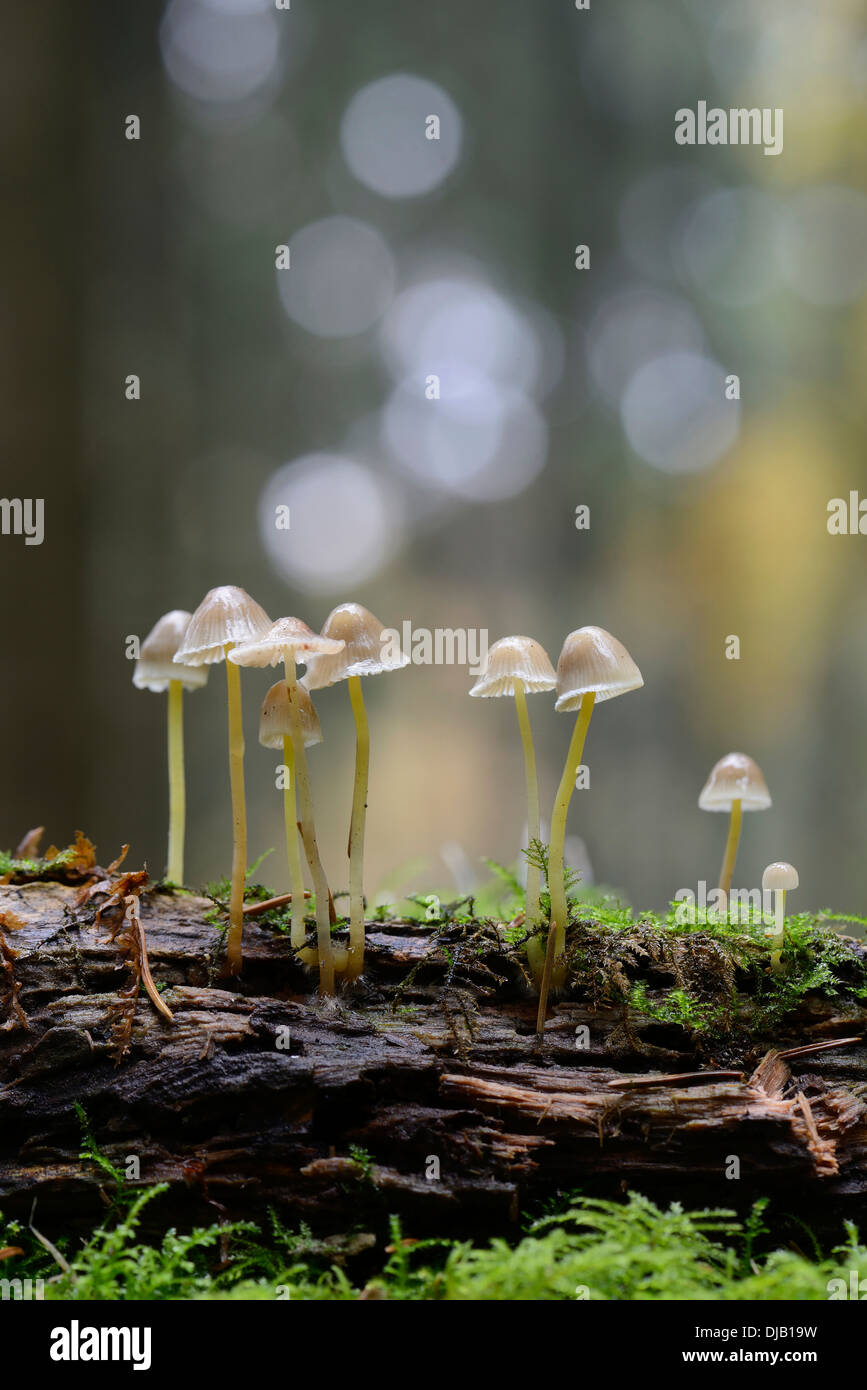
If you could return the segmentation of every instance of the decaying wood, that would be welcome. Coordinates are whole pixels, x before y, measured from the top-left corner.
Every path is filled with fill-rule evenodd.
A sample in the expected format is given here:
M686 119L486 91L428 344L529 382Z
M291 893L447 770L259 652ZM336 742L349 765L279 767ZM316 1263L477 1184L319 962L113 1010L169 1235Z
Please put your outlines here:
M622 1003L554 997L542 1040L536 1037L536 1003L516 956L482 935L437 949L434 927L401 922L368 925L368 960L363 981L328 1001L317 998L314 977L298 964L286 935L247 917L241 980L221 979L211 901L144 890L139 899L146 954L167 1018L142 991L132 997L128 1046L118 1066L113 1025L130 970L114 942L125 903L110 905L74 886L36 881L0 888L0 1209L25 1215L38 1195L40 1228L94 1215L105 1175L80 1157L81 1131L73 1102L82 1104L101 1150L121 1169L137 1157L141 1184L169 1183L169 1202L189 1221L277 1207L285 1221L340 1231L401 1213L407 1229L476 1233L506 1229L536 1201L559 1191L614 1193L628 1186L659 1200L741 1207L763 1194L806 1214L860 1217L867 1193L867 1056L860 1013L814 998L784 1034L741 1055L699 1056L686 1034L625 1013ZM725 1177L734 1156L740 1161L740 1181ZM589 1047L575 1046L580 1026L589 1029Z

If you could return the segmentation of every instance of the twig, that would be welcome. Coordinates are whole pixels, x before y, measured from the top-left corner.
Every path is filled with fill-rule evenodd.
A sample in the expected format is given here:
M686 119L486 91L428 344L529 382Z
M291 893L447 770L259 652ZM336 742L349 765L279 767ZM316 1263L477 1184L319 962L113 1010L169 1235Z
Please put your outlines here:
M743 1080L743 1073L735 1070L724 1070L709 1072L695 1072L627 1078L605 1083L609 1088L621 1090L626 1088L651 1087L659 1085L678 1086L709 1084L720 1081L731 1080Z
M244 906L243 911L245 917L252 917L263 914L271 910L292 903L293 894L288 893L265 900L251 903ZM303 896L305 900L311 898L312 894L305 889Z
M34 1196L28 1227L34 1237L52 1257L64 1273L70 1273L70 1265L54 1244L39 1232L33 1224L37 1200Z
M826 1050L831 1050L863 1041L863 1036L858 1036L805 1045L777 1053L779 1057L784 1058L799 1057Z

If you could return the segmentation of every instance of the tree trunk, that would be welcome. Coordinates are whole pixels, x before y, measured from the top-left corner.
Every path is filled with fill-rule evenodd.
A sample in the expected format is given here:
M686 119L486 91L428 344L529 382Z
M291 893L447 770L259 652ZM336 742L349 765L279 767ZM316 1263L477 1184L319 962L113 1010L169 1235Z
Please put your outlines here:
M768 1195L838 1229L841 1216L858 1216L867 1186L867 1107L862 1096L867 1050L860 1042L799 1057L780 1057L781 1050L860 1034L863 1012L814 997L780 1037L728 1047L726 1056L708 1057L683 1029L665 1028L615 1002L554 998L542 1043L536 1037L536 1003L514 949L502 946L493 927L369 923L365 976L330 1000L317 998L315 977L296 963L287 935L248 919L241 981L222 979L213 902L196 897L144 891L140 912L152 974L174 1019L164 1018L136 982L120 925L123 905L96 919L100 893L81 906L78 886L37 881L0 887L0 1207L8 1214L26 1215L38 1194L41 1225L92 1221L107 1176L81 1154L80 1102L102 1153L136 1182L169 1184L161 1209L186 1224L221 1213L249 1216L273 1205L289 1225L303 1220L322 1231L343 1231L399 1213L408 1232L482 1235L514 1229L520 1214L559 1190L614 1195L627 1186L658 1200L742 1208L758 1195ZM623 970L660 982L639 950L624 956Z

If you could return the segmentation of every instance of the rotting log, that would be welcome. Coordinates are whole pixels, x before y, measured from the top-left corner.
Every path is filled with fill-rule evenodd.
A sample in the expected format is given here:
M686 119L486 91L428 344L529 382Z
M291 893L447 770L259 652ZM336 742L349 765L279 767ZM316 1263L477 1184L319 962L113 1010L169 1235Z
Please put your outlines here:
M167 1183L161 1209L182 1223L259 1214L272 1205L288 1225L304 1221L324 1232L370 1227L396 1211L408 1231L482 1235L513 1229L519 1215L560 1190L612 1195L629 1186L657 1200L739 1207L762 1194L838 1233L841 1217L863 1218L867 1203L867 1047L860 1041L784 1059L780 1051L861 1034L864 1012L813 996L777 1038L701 1056L684 1030L666 1029L616 1003L563 995L553 1001L543 1040L536 1038L536 1003L514 949L497 945L495 932L470 934L402 921L368 924L365 977L330 1000L317 998L315 977L297 962L287 935L250 918L245 925L243 974L238 981L221 978L212 901L146 890L139 900L151 971L173 1021L162 1016L142 990L131 997L128 1049L118 1061L117 1006L131 979L127 958L111 935L123 905L96 921L96 899L81 906L78 887L37 881L0 888L0 1210L25 1217L38 1197L38 1226L89 1223L101 1208L105 1174L81 1155L80 1102L102 1152L122 1171L136 1157L139 1184ZM660 966L636 953L622 967L661 986ZM725 1178L733 1156L740 1162L740 1182ZM576 1047L576 1029L588 1028L588 1047Z

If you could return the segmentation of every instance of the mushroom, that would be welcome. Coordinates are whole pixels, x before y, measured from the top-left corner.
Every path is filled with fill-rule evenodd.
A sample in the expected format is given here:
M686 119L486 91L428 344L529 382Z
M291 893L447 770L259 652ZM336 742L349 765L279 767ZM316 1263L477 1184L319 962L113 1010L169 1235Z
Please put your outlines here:
M623 645L603 628L588 625L566 636L558 661L555 709L559 712L579 710L552 814L548 874L551 903L551 923L556 932L555 957L564 952L568 917L564 869L564 845L568 809L583 751L584 743L595 703L607 700L642 687L644 683L639 669Z
M186 821L186 782L183 773L183 690L195 691L207 682L207 671L175 662L175 656L191 616L182 609L172 609L153 626L142 644L132 677L132 684L142 691L168 692L168 861L165 873L168 883L183 884L183 837Z
M490 647L484 672L469 692L471 696L484 698L514 696L524 754L528 823L528 838L531 844L541 840L538 785L534 747L525 694L551 690L556 686L556 673L544 648L532 638L521 636L501 638ZM531 927L539 918L540 870L537 864L528 861L527 871L525 920Z
M299 723L303 750L322 741L321 726L312 701L302 681L296 681L291 694L287 681L281 680L272 685L265 695L260 712L259 741L263 747L281 749L290 774L284 789L284 814L288 856L292 886L291 943L307 965L319 959L322 993L333 990L334 969L330 935L329 892L314 833L305 840L305 852L311 843L310 868L317 904L318 953L307 951L304 918L304 890L295 807L296 775L300 788L303 778L295 771L298 767L293 739L296 734L293 724ZM312 803L305 757L302 752L306 795L312 825ZM320 925L325 927L324 950ZM320 913L319 904L325 904Z
M239 974L242 961L243 904L246 869L246 813L244 783L244 746L239 666L226 660L227 653L235 646L260 636L271 624L265 611L243 589L233 586L220 586L209 591L191 618L182 643L175 655L176 662L195 667L225 661L227 679L229 759L233 822L233 853L229 932L227 939L227 961L230 974Z
M186 610L172 610L160 618L142 644L132 679L137 688L168 694L169 833L166 880L182 886L184 873L185 806L185 787L183 725L183 691L199 689L207 683L208 673L205 668L182 665L174 660L191 616Z
M730 812L729 830L720 873L719 889L728 896L740 837L742 811L754 811L768 808L772 803L763 774L753 759L743 753L729 753L715 764L699 797L699 807L705 811Z
M312 800L304 746L321 740L321 731L307 691L301 693L296 677L296 662L308 663L314 656L336 655L342 648L344 642L317 634L298 618L289 617L278 620L257 638L234 648L229 658L235 665L263 667L284 662L285 680L282 684L286 695L281 730L277 743L265 746L282 746L286 763L290 771L290 786L285 789L284 804L288 855L293 888L291 941L296 950L305 945L303 881L298 850L295 805L297 784L301 818L301 833L315 890L321 993L333 993L334 969L330 930L329 893L316 842ZM273 695L274 717L276 721L276 684L266 695L266 704ZM317 737L311 740L306 734L313 727L309 715L315 722ZM272 721L271 730L275 732L278 724Z
M362 973L364 954L363 856L369 765L369 732L360 678L404 667L409 664L409 659L393 640L386 640L384 626L361 604L351 602L339 605L331 612L322 627L322 636L344 641L345 645L336 655L311 656L305 681L307 688L312 691L346 679L356 727L356 755L353 802L349 841L350 877L350 941L347 977L354 980Z
M773 938L770 963L772 971L776 972L781 969L781 957L785 936L785 909L786 891L799 887L799 874L792 864L782 861L777 861L767 866L763 872L762 881L763 894L769 890L775 893L773 928L766 928L765 935Z

